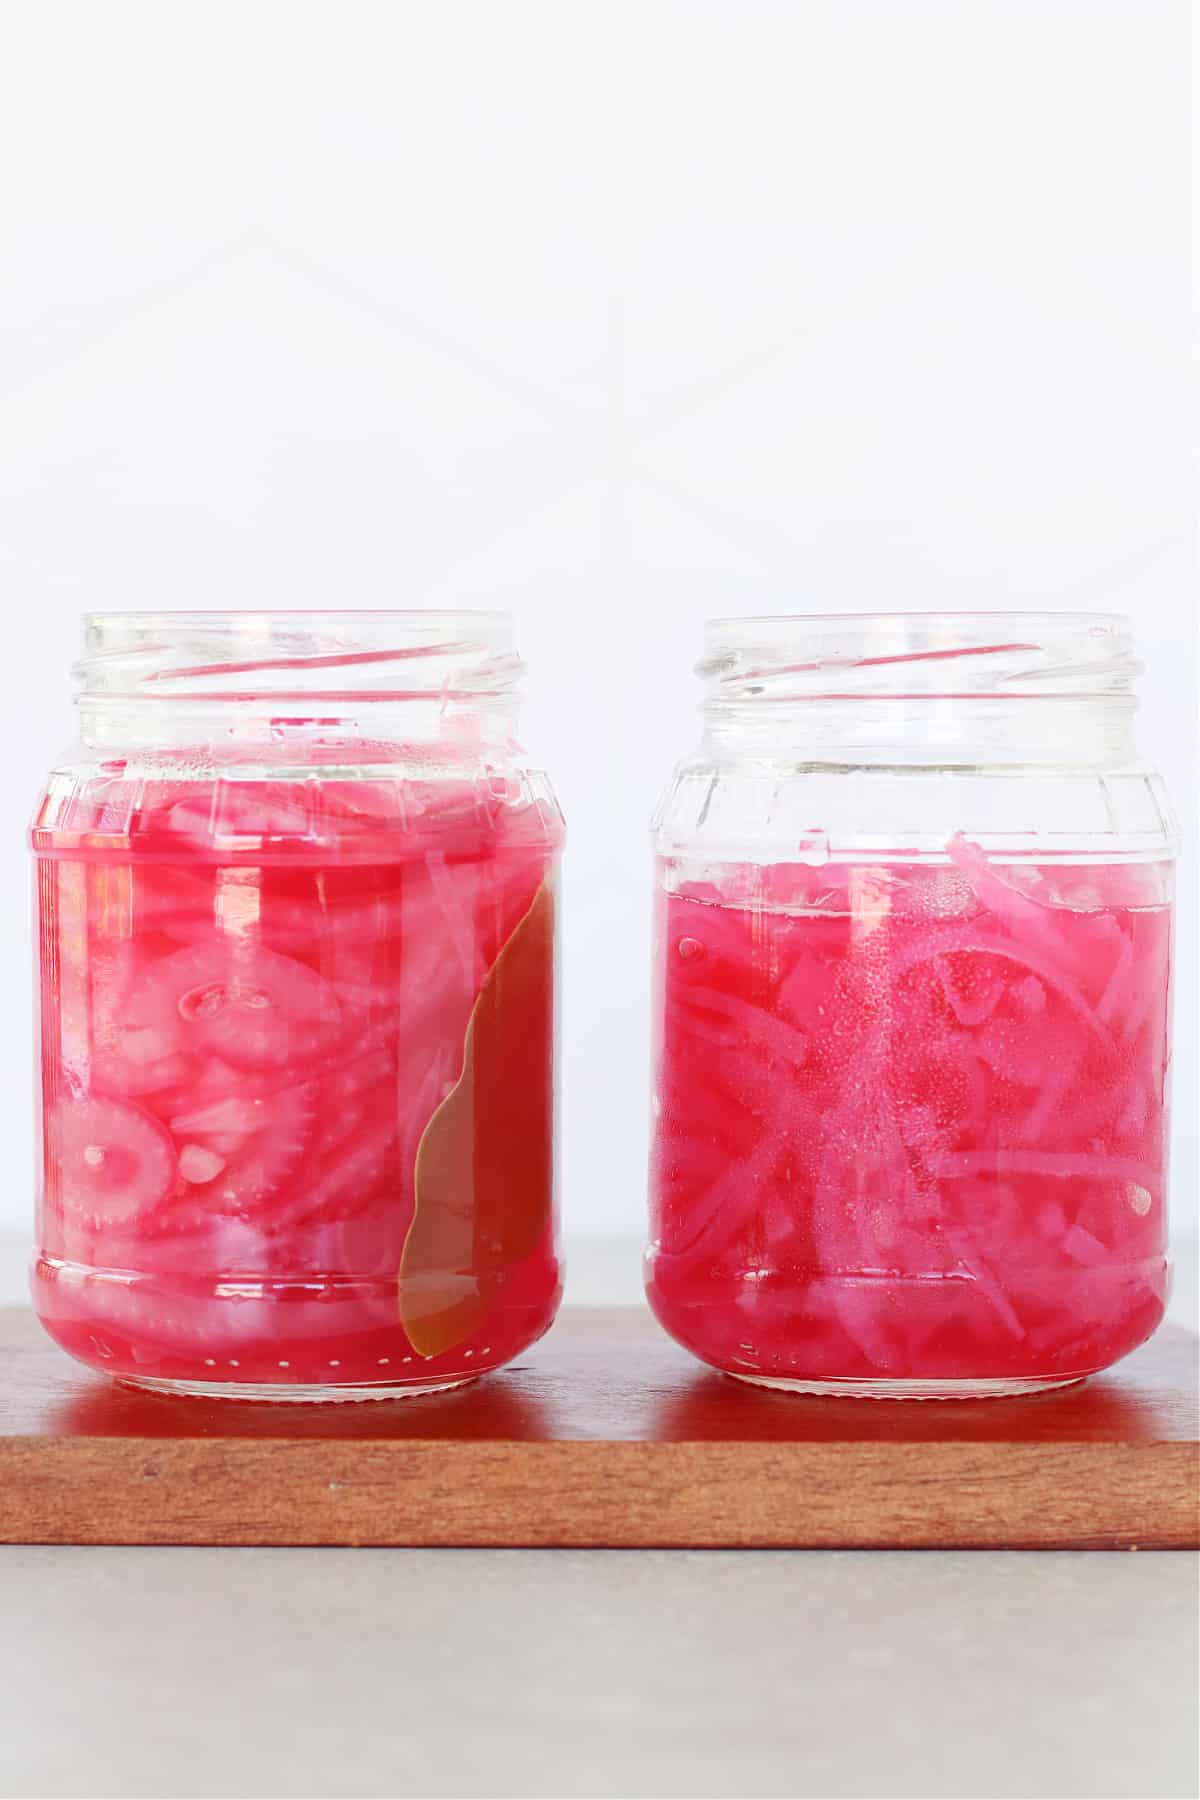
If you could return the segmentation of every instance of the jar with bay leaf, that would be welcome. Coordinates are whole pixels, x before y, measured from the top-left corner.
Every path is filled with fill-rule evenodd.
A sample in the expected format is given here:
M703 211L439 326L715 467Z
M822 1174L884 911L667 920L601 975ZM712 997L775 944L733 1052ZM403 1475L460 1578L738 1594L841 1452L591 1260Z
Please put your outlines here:
M86 620L80 743L51 775L34 821L40 972L41 1175L33 1294L44 1326L69 1353L123 1381L168 1392L288 1401L393 1397L451 1387L512 1359L549 1328L561 1293L555 1197L555 917L562 820L546 776L529 764L513 739L520 672L509 618L490 612L96 614Z

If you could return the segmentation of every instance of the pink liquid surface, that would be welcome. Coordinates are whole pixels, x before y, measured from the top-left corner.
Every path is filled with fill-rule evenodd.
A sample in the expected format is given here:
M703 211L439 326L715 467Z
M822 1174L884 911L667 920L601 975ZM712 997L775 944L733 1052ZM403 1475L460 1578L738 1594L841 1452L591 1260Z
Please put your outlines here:
M1165 1301L1165 1130L1170 917L1162 868L997 866L960 837L947 865L740 868L664 895L660 929L661 1039L658 1050L648 1294L661 1323L696 1355L730 1372L799 1383L1058 1382L1101 1369L1140 1344L1160 1322Z
M42 1322L70 1353L118 1377L276 1387L437 1385L504 1363L547 1329L561 1293L553 1221L548 1215L508 1263L500 1240L487 1246L487 1274L471 1263L471 1192L457 1198L443 1268L425 1259L404 1293L399 1272L415 1204L414 1167L423 1132L462 1074L468 1023L487 976L553 871L559 824L487 783L395 776L373 781L129 780L119 765L80 796L46 802L38 821L44 1175L33 1291ZM432 1353L411 1341L401 1316L434 1315L466 1300L469 1327ZM511 1002L500 1023L519 1041L534 1027ZM339 745L331 760L355 760Z

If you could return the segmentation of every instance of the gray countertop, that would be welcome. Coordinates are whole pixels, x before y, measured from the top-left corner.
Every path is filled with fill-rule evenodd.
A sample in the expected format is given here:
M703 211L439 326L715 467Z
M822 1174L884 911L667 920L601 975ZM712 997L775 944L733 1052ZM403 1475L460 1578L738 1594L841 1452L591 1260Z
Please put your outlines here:
M1166 1554L1027 1554L24 1549L4 1551L4 1794L14 1796L651 1796L1194 1796L1197 1567L1190 1557Z
M1153 1553L655 1552L9 1548L0 1549L0 1795L9 1796L331 1797L682 1796L1047 1797L1196 1796L1199 1565L1192 1555ZM577 1254L574 1298L628 1300L628 1247L596 1245ZM12 1298L23 1247L11 1241L0 1270Z

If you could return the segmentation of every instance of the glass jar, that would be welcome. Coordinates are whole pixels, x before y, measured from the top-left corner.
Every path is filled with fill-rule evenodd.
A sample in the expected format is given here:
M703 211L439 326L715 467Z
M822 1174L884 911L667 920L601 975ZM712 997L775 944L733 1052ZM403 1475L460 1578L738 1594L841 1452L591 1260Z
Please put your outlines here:
M51 774L33 826L40 967L41 1177L33 1292L42 1323L71 1355L128 1383L174 1393L287 1400L393 1397L451 1387L510 1360L548 1329L561 1293L555 1201L554 1003L556 872L564 828L549 784L513 741L520 667L507 615L463 612L96 614L85 620L80 742Z
M1076 1381L1125 1356L1159 1325L1165 1299L1168 1012L1175 832L1160 779L1137 756L1131 734L1135 664L1129 622L1111 615L955 614L717 620L707 627L705 737L701 751L680 764L657 813L656 1079L648 1295L660 1323L696 1356L745 1381L806 1393L925 1398L1027 1393Z

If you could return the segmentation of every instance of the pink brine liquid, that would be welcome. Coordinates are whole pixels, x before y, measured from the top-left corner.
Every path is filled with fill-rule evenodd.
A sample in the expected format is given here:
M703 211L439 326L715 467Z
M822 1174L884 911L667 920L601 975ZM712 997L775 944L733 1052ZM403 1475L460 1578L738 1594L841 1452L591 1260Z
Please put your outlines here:
M929 1396L1018 1392L1071 1381L1103 1368L1144 1341L1161 1321L1166 1293L1165 1177L1169 876L1165 867L998 864L960 837L945 863L722 868L715 880L689 880L664 865L658 974L661 1009L648 1292L657 1317L688 1350L734 1375L801 1389Z
M63 1348L99 1369L150 1385L298 1397L438 1388L506 1362L547 1329L561 1293L553 1211L553 874L560 822L496 783L384 773L378 780L310 780L134 779L116 764L83 791L45 801L33 833L39 871L44 1178L33 1292L42 1321ZM357 760L339 745L329 761Z

